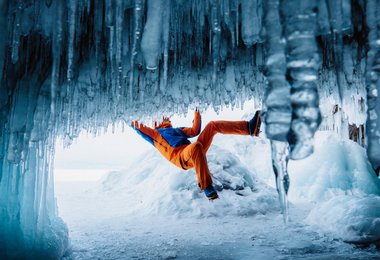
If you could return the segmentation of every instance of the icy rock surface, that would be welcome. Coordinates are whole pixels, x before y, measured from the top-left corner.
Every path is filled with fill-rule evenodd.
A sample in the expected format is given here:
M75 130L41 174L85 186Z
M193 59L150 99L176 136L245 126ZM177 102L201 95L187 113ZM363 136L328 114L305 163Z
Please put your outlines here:
M348 124L366 124L368 153L373 169L379 166L380 156L378 146L380 142L378 63L379 59L379 2L375 0L367 1L265 1L257 0L191 1L169 0L145 1L141 0L115 1L94 0L68 1L23 0L11 1L1 0L0 6L0 200L2 255L22 257L26 249L44 251L40 245L46 245L47 230L64 232L61 226L52 227L59 219L55 210L54 193L51 171L55 136L63 136L68 146L83 129L96 135L122 118L128 120L187 113L188 109L198 106L202 109L212 105L217 112L224 106L240 107L245 100L252 99L266 111L267 135L269 139L290 144L290 157L296 159L307 157L313 150L313 136L320 122L319 99L321 104L323 129L337 130L344 138L348 136ZM55 238L56 246L51 251L58 255L64 251L65 241Z

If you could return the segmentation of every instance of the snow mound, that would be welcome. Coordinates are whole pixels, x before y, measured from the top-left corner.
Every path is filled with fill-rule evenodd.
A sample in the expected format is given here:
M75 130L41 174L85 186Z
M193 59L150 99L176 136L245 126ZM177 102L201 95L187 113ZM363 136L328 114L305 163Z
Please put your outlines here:
M318 226L320 231L327 233L333 233L335 237L338 236L344 240L350 242L374 242L380 240L380 197L372 195L360 198L352 196L341 195L332 198L325 202L318 204L310 213L306 221L312 225Z
M314 154L304 160L296 161L290 161L289 166L289 171L291 182L290 196L294 198L305 198L312 201L317 201L326 200L334 196L344 194L361 196L366 194L380 195L380 181L375 174L367 158L365 149L356 143L349 140L342 139L333 132L318 132L316 139L315 150Z
M100 181L99 189L108 196L112 196L117 200L122 200L125 207L124 214L138 214L182 216L188 215L192 216L203 217L233 215L248 216L276 211L279 212L277 195L275 190L258 180L254 172L242 164L238 157L223 148L213 145L207 155L210 170L213 176L214 183L219 193L220 199L209 202L203 193L198 187L194 170L184 171L166 161L155 149L140 157L125 171L111 172Z
M292 161L289 165L289 171L291 179L291 184L290 195L293 200L302 199L316 203L315 207L311 210L306 220L307 223L315 227L315 229L332 234L332 236L340 238L346 241L359 242L372 242L380 240L380 181L377 177L368 161L364 148L349 140L342 139L332 132L319 132L316 139L315 153L307 159L300 161Z
M271 155L270 140L263 138L264 137L264 132L259 136L263 136L263 137L253 137L234 135L222 135L220 134L215 136L213 143L229 151L238 157L243 165L249 169L254 169L256 175L260 180L273 187L275 187L275 179L272 167Z

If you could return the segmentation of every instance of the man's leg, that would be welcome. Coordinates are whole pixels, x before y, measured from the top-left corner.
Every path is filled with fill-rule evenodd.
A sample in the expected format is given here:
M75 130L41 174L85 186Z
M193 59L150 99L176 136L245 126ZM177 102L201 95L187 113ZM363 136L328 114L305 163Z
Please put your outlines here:
M212 185L212 180L208 166L206 157L204 151L203 145L199 142L196 142L189 145L182 151L180 155L185 167L189 167L190 168L194 167L196 172L197 180L201 189L203 190Z
M208 150L212 142L214 135L218 133L225 134L245 135L249 135L248 125L248 121L212 121L208 123L204 129L200 134L196 142L200 142L203 146L204 153L206 153Z

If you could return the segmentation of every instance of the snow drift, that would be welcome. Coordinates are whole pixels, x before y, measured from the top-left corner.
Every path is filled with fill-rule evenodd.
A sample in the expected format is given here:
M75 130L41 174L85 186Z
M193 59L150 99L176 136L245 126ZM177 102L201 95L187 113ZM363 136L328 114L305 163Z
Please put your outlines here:
M368 161L364 148L349 140L341 139L336 133L330 132L318 132L316 139L317 141L314 154L303 161L291 162L289 166L289 171L292 178L292 182L293 188L290 193L290 197L294 200L299 199L305 201L309 201L313 207L306 221L308 223L314 226L316 230L330 234L332 236L353 242L368 243L380 240L380 180L375 174L371 166Z
M252 216L260 214L279 214L278 200L275 189L274 177L270 165L270 156L269 141L261 138L251 138L244 136L227 136L217 135L207 155L209 166L214 179L214 183L219 191L220 198L211 204L197 186L194 170L184 171L172 165L153 149L146 154L141 156L125 170L108 173L99 184L99 191L125 205L122 214L126 216L139 215L160 215L182 217L222 217L226 215ZM289 167L292 186L290 197L293 207L305 207L309 212L304 224L310 225L317 231L332 237L355 243L370 243L380 240L380 181L374 173L366 157L365 150L357 144L348 140L342 140L335 132L318 132L316 136L316 152L309 158L302 161L291 161Z
M242 164L237 156L223 148L213 145L207 155L210 170L213 176L215 186L220 195L220 199L210 203L197 185L194 170L184 171L172 165L155 150L141 156L126 170L121 172L110 172L101 182L99 189L103 191L105 195L114 197L118 194L118 200L125 201L126 214L139 214L152 215L161 214L181 217L186 216L206 217L231 215L250 216L258 214L265 214L279 210L277 200L276 191L258 179L255 173Z

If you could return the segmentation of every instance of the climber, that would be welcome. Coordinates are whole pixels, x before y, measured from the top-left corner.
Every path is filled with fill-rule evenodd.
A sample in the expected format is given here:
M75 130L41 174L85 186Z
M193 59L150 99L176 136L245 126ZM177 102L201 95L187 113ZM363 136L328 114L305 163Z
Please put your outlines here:
M213 121L209 122L201 133L201 118L199 110L196 108L192 127L188 128L187 127L173 128L169 118L163 116L163 120L158 126L155 121L153 129L135 121L132 122L132 127L145 139L155 146L164 157L177 166L186 170L195 168L198 183L201 190L204 190L206 197L210 200L218 199L218 195L212 184L212 180L206 158L206 154L211 144L214 135L218 133L227 134L245 135L258 136L260 132L261 119L259 109L255 114L253 118L249 121ZM196 142L192 143L187 139L199 135Z

